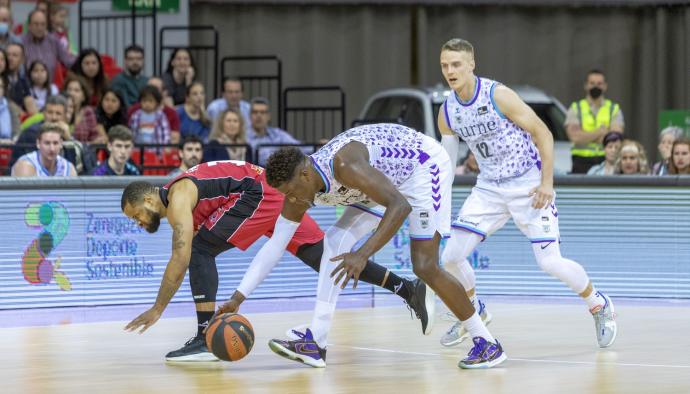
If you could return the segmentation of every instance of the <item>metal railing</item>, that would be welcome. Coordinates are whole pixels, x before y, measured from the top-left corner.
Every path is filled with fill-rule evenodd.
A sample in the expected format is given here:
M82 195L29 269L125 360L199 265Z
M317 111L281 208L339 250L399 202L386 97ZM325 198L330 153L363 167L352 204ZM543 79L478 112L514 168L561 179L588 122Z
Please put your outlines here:
M163 59L164 52L168 52L172 53L173 49L182 48L187 49L194 60L195 66L195 79L203 83L207 96L213 91L213 97L218 97L218 79L219 37L218 32L214 26L206 25L191 25L189 26L167 26L160 29L159 34L159 41L160 45L158 53L159 76L164 73L167 63L165 65ZM195 34L193 41L209 41L208 43L198 44L191 44L187 46L182 46L178 44L170 44L166 43L166 33L173 33L178 32L184 33L195 32L199 32L202 34ZM207 35L203 32L210 33L210 38L201 38Z
M345 93L340 86L316 86L314 87L290 87L285 89L283 93L283 129L287 130L298 139L308 141L316 141L322 139L329 139L345 130L346 104Z
M140 169L144 175L163 175L180 165L178 150L179 145L167 144L138 144L133 147L132 155L129 161ZM18 144L12 145L0 144L0 175L10 175L10 164L13 164L13 151L18 150L14 155L15 160L25 153L30 152L36 149L36 144ZM205 153L215 150L230 148L245 148L244 161L254 163L254 152L251 146L247 144L217 144L213 145L207 144L203 147ZM100 162L107 160L108 156L107 145L103 144L93 144L87 145L83 145L84 154L92 155ZM92 170L94 168L89 168L88 171ZM89 175L86 173L79 175Z
M145 51L145 56L149 57L149 61L145 61L145 68L144 73L150 75L156 71L156 58L157 2L152 2L152 8L137 7L135 1L131 6L131 11L115 11L111 10L112 0L80 0L78 4L79 21L78 26L78 41L79 51L90 46L102 53L108 54L114 58L118 64L124 64L124 49L131 44L139 44Z
M244 96L247 100L259 96L267 98L271 104L271 110L274 116L274 119L278 119L278 123L282 128L282 105L281 101L282 77L282 62L277 56L271 55L264 56L227 56L222 58L220 62L221 74L221 82L230 77L236 78L242 81Z
M320 143L316 142L314 143L286 144L261 144L257 145L253 153L254 153L255 163L261 166L264 166L268 157L274 152L281 148L290 146L299 147L306 154L312 154L322 146L325 144Z

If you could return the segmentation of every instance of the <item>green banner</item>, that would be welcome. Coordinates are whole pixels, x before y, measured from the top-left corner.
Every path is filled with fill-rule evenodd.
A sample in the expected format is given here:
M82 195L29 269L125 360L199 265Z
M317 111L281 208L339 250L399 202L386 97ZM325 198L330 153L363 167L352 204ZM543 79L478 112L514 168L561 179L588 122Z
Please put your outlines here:
M659 116L659 130L663 129L670 126L675 126L684 129L685 135L690 137L690 110L666 110L664 111L660 111Z
M153 9L153 2L155 1L157 10L158 12L179 13L179 0L113 0L112 3L112 11L130 11L133 3L137 10L147 11Z

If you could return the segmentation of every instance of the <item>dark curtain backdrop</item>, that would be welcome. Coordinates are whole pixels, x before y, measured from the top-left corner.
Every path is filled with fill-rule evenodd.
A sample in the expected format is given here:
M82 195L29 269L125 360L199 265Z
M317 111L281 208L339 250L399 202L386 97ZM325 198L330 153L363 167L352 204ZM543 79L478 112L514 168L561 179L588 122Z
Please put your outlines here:
M552 7L445 5L424 6L396 5L244 5L192 1L189 24L215 25L220 32L220 56L277 54L283 61L284 87L299 85L341 85L347 93L347 123L356 118L368 97L379 90L410 85L432 85L443 82L438 63L439 47L450 37L462 37L473 43L476 50L477 74L499 80L507 84L529 84L543 89L560 99L566 105L583 96L583 79L588 69L601 68L606 72L609 85L608 97L620 103L626 117L626 133L644 143L653 158L656 154L657 115L660 109L690 109L690 6L641 7Z

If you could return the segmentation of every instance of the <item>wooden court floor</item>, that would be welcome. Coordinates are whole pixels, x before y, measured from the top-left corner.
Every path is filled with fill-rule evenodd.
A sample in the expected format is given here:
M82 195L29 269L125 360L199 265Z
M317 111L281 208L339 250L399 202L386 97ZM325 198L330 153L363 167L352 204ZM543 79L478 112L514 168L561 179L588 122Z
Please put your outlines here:
M690 307L686 306L617 303L619 338L612 349L597 349L592 320L582 305L569 302L531 303L492 302L487 305L495 317L490 329L502 342L510 359L497 369L468 371L457 369L457 362L469 349L467 341L454 349L442 348L437 341L449 323L439 319L431 336L423 337L418 324L403 306L338 310L332 331L326 370L314 369L277 357L265 345L271 337L282 337L285 329L308 321L310 312L247 314L256 331L256 346L248 357L236 363L166 364L162 358L166 352L178 347L191 335L195 322L193 318L162 319L147 333L140 335L123 332L125 321L0 329L0 345L3 354L0 363L0 393L397 393L558 393L690 393Z

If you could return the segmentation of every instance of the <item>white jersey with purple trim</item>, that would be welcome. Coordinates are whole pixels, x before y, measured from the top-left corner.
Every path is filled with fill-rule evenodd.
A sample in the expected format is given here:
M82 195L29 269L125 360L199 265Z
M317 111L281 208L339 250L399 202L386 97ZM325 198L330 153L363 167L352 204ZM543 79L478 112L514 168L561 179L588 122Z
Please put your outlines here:
M25 160L32 164L35 169L37 177L50 177L54 176L59 177L70 177L71 163L59 154L56 159L56 166L55 173L50 174L49 170L44 167L40 159L39 151L33 151L22 156L16 161Z
M476 77L476 87L472 99L468 102L462 102L454 91L443 104L443 109L448 127L465 141L475 156L480 170L478 178L483 179L497 181L518 177L524 174L536 165L538 169L542 169L538 151L529 134L501 113L497 107L493 98L494 90L500 83L489 79Z
M369 161L370 165L386 175L396 187L400 187L412 174L418 166L425 163L430 157L424 150L426 139L434 140L410 128L395 124L373 124L352 128L338 135L311 156L312 163L323 178L325 185L325 191L317 193L314 204L323 205L349 205L368 202L368 197L359 190L346 188L334 178L332 166L334 157L341 148L352 141L358 141L365 145L369 152Z

